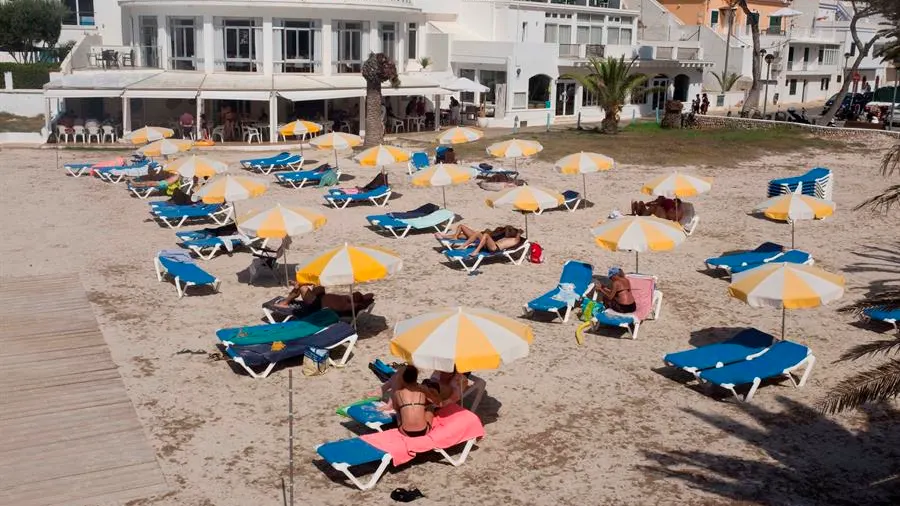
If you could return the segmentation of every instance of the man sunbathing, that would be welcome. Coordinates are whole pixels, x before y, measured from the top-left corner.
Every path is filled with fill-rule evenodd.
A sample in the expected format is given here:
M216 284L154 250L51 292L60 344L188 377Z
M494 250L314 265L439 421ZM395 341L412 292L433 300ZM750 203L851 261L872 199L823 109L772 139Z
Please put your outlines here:
M293 282L293 287L287 296L274 303L275 306L287 309L298 299L304 304L312 307L312 312L322 309L330 309L338 313L350 313L354 307L357 311L367 307L373 303L375 297L373 293L364 294L355 291L351 297L347 295L326 293L325 287L309 284L300 284Z
M461 224L457 226L456 231L450 234L444 234L436 233L435 237L439 239L447 239L456 240L465 239L465 242L457 245L451 245L451 249L466 249L475 243L476 247L469 255L475 257L480 253L482 249L487 248L489 252L494 252L514 247L521 242L522 231L512 226L503 226L492 229L486 229L480 232Z
M678 222L683 218L683 208L680 199L671 199L661 196L654 200L646 203L639 201L632 201L631 207L632 209L632 215L639 216L655 216L660 218Z
M613 267L609 269L608 274L611 284L609 288L599 285L595 288L602 294L602 301L606 308L608 308L619 313L634 313L636 310L636 302L633 295L630 283L621 268L617 267Z

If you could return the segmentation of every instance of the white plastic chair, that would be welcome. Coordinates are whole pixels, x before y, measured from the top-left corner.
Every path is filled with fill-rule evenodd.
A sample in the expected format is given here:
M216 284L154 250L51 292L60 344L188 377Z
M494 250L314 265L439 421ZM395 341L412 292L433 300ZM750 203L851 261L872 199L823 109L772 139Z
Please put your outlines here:
M83 143L86 142L86 138L85 127L80 125L76 125L72 127L74 132L73 135L73 141L77 143L79 135L81 138Z
M220 125L215 127L214 126L212 133L212 140L215 141L217 136L221 142L224 142L224 126Z
M95 126L87 127L87 134L86 143L90 143L92 139L95 139L98 144L101 142L101 133L99 127Z
M108 138L112 143L116 142L116 134L115 129L111 126L105 125L101 126L102 134L101 142L106 142Z
M405 126L403 120L396 118L392 118L390 119L393 132L396 133L402 130L405 131Z
M341 121L338 125L338 130L342 132L351 133L351 126L349 122L345 121Z
M60 143L63 138L65 142L68 143L70 134L69 133L66 126L62 125L57 125L57 143Z
M261 134L259 129L255 127L243 127L244 132L243 136L246 142L252 143L255 136L257 142L262 142Z

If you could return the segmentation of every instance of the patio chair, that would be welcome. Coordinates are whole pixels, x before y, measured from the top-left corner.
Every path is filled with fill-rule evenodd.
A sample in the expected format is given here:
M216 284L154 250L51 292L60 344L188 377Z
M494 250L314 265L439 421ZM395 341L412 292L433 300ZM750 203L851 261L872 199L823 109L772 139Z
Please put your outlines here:
M224 142L224 126L220 125L219 126L215 126L212 131L212 132L211 138L214 142L218 136L218 138L220 142Z
M72 126L73 132L73 142L77 142L79 137L81 137L82 142L86 144L86 132L84 126L78 125Z
M255 127L247 126L242 127L243 131L243 135L242 136L247 143L252 143L255 137L257 142L261 143L262 141L261 133L259 129Z
M90 143L92 139L95 139L98 144L101 142L101 132L99 126L90 126L86 127L87 131L87 135L86 142Z
M57 130L56 137L57 143L64 142L69 143L70 134L67 127L63 125L57 124L56 126Z
M101 142L107 142L107 139L109 139L109 142L116 142L117 138L116 132L113 126L105 125L101 126L102 134Z
M428 155L424 152L413 152L408 163L408 174L411 175L420 170L427 168L431 165Z
M578 301L589 294L594 289L593 276L593 266L587 263L571 260L567 260L564 264L557 286L551 290L525 304L525 310L526 316L531 317L536 312L553 313L565 323L568 319ZM563 285L571 284L571 292L577 297L569 302L559 297L563 290Z
M793 386L799 388L804 386L812 370L816 360L810 349L805 346L789 341L779 341L771 346L766 352L753 359L701 371L697 377L703 382L716 385L729 391L740 402L750 402L762 381L784 377L790 380ZM750 385L750 389L743 397L737 393L736 388L743 385ZM794 377L793 372L802 367L804 371L798 382Z

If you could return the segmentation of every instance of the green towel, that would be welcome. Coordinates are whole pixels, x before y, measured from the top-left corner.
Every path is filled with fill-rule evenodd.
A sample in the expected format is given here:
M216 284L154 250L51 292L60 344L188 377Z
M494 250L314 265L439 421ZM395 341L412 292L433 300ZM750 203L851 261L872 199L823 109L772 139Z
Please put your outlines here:
M338 182L339 178L335 170L330 169L322 175L318 184L318 187L335 186Z
M344 417L349 417L347 411L350 407L375 401L382 399L378 396L372 396L364 399L359 400L347 405L338 408L336 411L337 414Z
M224 329L217 332L217 336L224 341L228 341L236 345L247 345L272 343L278 341L288 341L310 336L339 321L338 314L330 310L322 310L301 319L278 324L261 325Z

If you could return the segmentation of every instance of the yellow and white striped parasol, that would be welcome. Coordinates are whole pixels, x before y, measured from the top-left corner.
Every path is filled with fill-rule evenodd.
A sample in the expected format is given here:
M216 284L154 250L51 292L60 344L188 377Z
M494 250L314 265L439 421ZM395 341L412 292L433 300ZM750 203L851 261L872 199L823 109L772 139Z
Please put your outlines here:
M162 139L151 142L136 151L139 153L149 157L166 156L173 154L190 150L193 146L193 142L189 140L169 139Z
M124 136L124 139L136 145L143 144L171 137L174 135L174 131L168 128L152 126L146 126L131 132Z
M611 170L616 167L616 163L612 158L598 153L588 152L581 152L568 155L562 158L556 162L555 167L561 174L570 175L581 174L583 178L583 190L582 197L587 198L586 187L586 174Z
M356 160L363 166L372 167L380 167L384 173L384 166L399 163L406 162L410 159L411 155L408 151L394 146L384 145L377 145L366 149L356 156Z
M502 158L513 158L517 168L517 161L519 157L525 157L532 156L543 150L543 146L539 142L523 140L514 139L506 141L498 142L487 147L486 152L493 157Z
M417 172L411 179L411 185L419 187L441 187L444 199L444 208L446 208L445 186L463 183L474 178L476 173L474 169L453 164L439 164Z
M223 174L213 178L203 185L191 198L196 201L200 200L208 204L216 204L244 200L262 195L267 189L269 181L264 179L246 176L238 176L227 174Z
M179 174L185 178L192 178L196 177L201 178L211 177L227 171L228 165L224 162L203 156L191 155L171 162L165 166L165 171Z
M641 189L644 194L669 198L695 196L710 191L712 183L712 179L676 172L657 177L645 184Z
M835 208L835 202L801 194L799 191L771 198L756 207L753 212L760 213L769 219L791 222L792 236L791 248L794 248L794 225L796 220L804 220L823 219L834 214Z
M390 345L392 354L403 358L408 362L421 368L449 372L455 369L462 373L476 370L495 369L501 365L526 356L534 336L531 327L516 320L487 309L458 307L442 309L396 323Z
M301 136L320 132L323 128L322 125L314 122L302 120L296 120L279 127L278 132L285 136Z
M476 141L482 138L484 134L481 130L468 127L461 127L457 126L449 129L443 132L436 138L440 145L450 145L461 144Z
M259 212L252 213L240 220L238 227L243 233L264 239L293 237L308 233L323 227L327 221L325 216L311 209L300 207L285 207L279 203L275 207ZM287 248L285 248L285 277L286 283L288 278L287 257Z
M784 336L784 317L785 309L796 309L817 307L835 301L843 296L845 281L843 277L809 265L781 262L771 262L743 272L734 274L729 289L729 294L753 307L773 307L782 309L782 340Z
M650 216L625 216L604 222L591 230L597 244L610 251L634 251L636 255L636 264L635 271L638 272L639 264L639 253L649 251L664 251L673 249L684 241L686 236L681 225L676 222Z
M332 249L303 261L297 266L296 277L298 283L325 286L350 285L350 289L352 316L355 323L356 315L353 294L353 285L382 279L398 272L402 269L403 263L402 259L389 250L374 246L356 246L345 243L342 247Z
M516 210L526 212L533 212L540 214L543 210L555 208L563 204L565 199L560 193L550 190L546 190L538 187L526 185L522 185L506 190L500 192L496 197L486 200L486 204L491 207L497 208L506 207ZM526 227L526 238L528 226L526 213L525 217Z
M347 150L362 145L363 139L357 135L340 132L331 132L317 137L311 140L310 144L320 149L330 149L334 151L335 159L335 166L338 166L337 150Z

